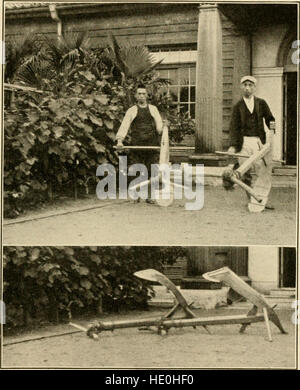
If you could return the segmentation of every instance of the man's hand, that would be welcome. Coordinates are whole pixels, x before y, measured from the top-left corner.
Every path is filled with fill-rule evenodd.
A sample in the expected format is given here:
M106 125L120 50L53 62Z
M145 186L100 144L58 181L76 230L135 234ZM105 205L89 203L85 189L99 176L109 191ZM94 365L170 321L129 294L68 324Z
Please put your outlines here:
M124 146L123 147L123 142L120 140L117 141L116 149L118 150L122 150Z
M230 146L227 151L229 154L235 154L236 152L236 148L234 146Z
M270 131L274 131L274 135L276 131L276 126L275 121L270 121L269 127Z

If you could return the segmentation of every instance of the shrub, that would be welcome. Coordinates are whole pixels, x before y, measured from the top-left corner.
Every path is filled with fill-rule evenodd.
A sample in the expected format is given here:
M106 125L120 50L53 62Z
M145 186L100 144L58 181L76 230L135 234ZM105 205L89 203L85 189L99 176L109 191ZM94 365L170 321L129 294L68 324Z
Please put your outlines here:
M112 84L103 77L100 81L88 70L82 71L80 64L58 94L48 93L38 101L23 94L18 94L13 108L7 109L5 113L5 161L4 165L5 201L5 216L15 216L25 208L52 197L53 192L59 193L65 185L71 183L74 187L85 188L87 184L87 179L92 178L96 183L96 168L100 164L108 161L116 165L118 159L113 147L116 132L124 113L124 108L122 103L123 91L118 85Z
M135 277L133 273L141 269L152 268L162 271L164 264L173 264L185 251L179 247L168 247L164 248L154 247L4 247L4 299L7 311L6 316L8 326L13 327L27 324L34 319L39 320L44 319L57 321L68 318L68 314L78 312L85 313L89 310L94 310L103 303L103 310L112 311L122 308L145 308L150 293L147 282Z
M60 43L56 46L55 42L39 40L39 52L32 55L29 60L20 61L19 70L12 66L11 72L17 82L37 87L42 90L42 95L35 92L15 92L10 104L5 108L4 159L4 217L15 217L28 208L34 207L63 193L77 197L78 190L88 192L88 185L96 184L96 169L99 164L109 162L117 166L118 157L113 148L116 133L132 98L132 93L138 81L142 81L151 87L151 103L156 104L170 124L170 141L180 142L186 134L191 134L194 130L194 122L185 115L178 114L169 97L161 93L159 88L168 81L159 78L150 64L151 58L146 50L133 51L147 57L144 72L138 69L138 78L129 72L125 78L115 63L116 59L107 48L94 50L79 46L85 42L83 34L79 40L74 40L75 44ZM132 50L126 53L127 62L132 57Z

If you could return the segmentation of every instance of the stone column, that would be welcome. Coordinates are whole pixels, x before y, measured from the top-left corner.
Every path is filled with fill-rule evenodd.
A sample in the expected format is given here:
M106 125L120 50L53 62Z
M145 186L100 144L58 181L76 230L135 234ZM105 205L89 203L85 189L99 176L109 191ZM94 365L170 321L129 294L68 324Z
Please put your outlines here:
M279 248L277 247L255 246L257 247L251 246L248 250L248 275L252 282L252 286L262 293L266 293L273 289L278 287L279 283Z
M222 147L222 103L223 83L222 60L222 31L220 15L217 4L202 4L199 8L198 39L197 57L196 78L197 91L196 100L196 154L203 153L210 153Z

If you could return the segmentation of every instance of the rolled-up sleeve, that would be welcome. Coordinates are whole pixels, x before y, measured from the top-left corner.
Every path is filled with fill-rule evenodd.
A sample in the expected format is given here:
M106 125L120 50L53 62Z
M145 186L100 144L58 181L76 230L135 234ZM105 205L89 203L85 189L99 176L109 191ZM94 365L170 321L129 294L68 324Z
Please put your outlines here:
M155 121L157 133L158 131L159 135L162 131L163 124L161 116L156 106L150 105L149 106L150 112L152 117L153 117Z
M129 108L126 112L120 127L116 135L116 140L121 140L122 142L125 138L127 134L129 129L132 122L135 117L134 112L134 108L136 107L132 106L134 107Z

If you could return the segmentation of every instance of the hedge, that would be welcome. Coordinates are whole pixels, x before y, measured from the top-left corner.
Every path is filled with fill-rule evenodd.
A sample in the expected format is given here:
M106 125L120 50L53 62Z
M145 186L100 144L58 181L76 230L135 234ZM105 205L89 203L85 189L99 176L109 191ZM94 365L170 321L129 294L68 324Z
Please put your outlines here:
M72 314L102 311L117 311L122 308L145 308L151 292L148 288L149 283L134 276L134 272L142 269L153 268L162 271L164 265L174 263L177 258L185 255L184 249L180 247L167 247L163 248L155 247L4 247L3 259L4 269L4 301L6 305L6 320L9 327L25 326L32 322L68 320Z
M83 71L79 65L68 79L58 94L50 93L40 96L29 97L23 93L18 93L13 106L5 110L4 157L4 165L5 205L4 212L6 217L15 217L21 212L44 201L53 199L54 194L58 195L70 188L73 193L79 188L86 189L90 178L96 183L96 169L99 164L106 162L117 164L118 159L113 147L116 130L119 126L124 113L124 107L122 101L125 92L117 85L112 85L104 79L100 81L88 70Z
M126 92L124 88L116 83L112 83L106 79L104 74L102 79L97 78L90 70L82 70L82 65L78 64L70 76L65 78L59 93L48 92L41 96L27 94L20 92L15 97L14 106L5 109L4 153L4 217L16 218L20 213L60 196L73 196L77 198L79 191L82 196L97 187L96 170L99 164L109 162L118 168L118 156L113 147L115 140L115 136L126 110ZM171 138L179 142L184 135L192 131L191 122L184 114L175 114L170 110L166 116L170 121ZM162 110L166 100L162 98L155 101ZM134 153L130 153L130 157L134 158Z

